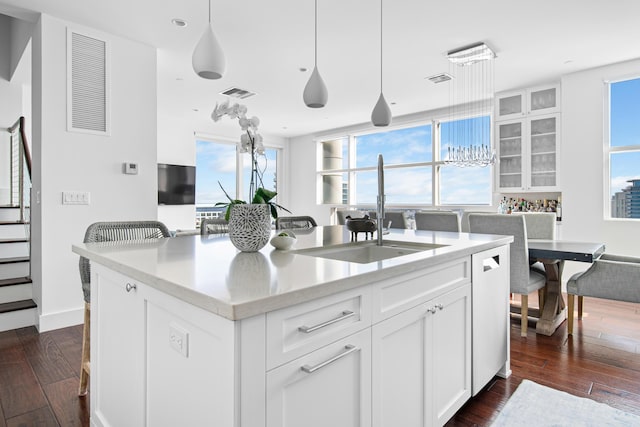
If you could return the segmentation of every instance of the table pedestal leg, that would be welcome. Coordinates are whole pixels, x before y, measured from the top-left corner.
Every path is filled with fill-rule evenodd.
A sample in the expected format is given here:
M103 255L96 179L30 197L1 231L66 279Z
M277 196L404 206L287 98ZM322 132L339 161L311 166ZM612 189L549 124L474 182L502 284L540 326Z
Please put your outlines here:
M539 259L544 265L547 276L545 291L544 306L541 310L541 315L536 326L536 332L544 335L551 336L557 328L566 318L566 306L561 291L561 284L562 272L564 264L563 260L546 260Z

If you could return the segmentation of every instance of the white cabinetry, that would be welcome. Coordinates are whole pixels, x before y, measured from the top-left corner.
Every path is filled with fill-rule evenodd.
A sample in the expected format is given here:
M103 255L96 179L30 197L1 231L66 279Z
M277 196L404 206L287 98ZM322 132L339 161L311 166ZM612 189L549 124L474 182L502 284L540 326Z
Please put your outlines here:
M496 108L495 115L497 121L519 118L526 115L547 114L560 112L560 89L559 85L551 85L510 92L506 92L496 95Z
M499 192L535 192L559 190L557 169L560 138L560 112L559 86L544 87L496 95L496 144L498 152L498 160L496 186Z
M558 113L553 115L530 117L496 123L496 135L498 142L498 189L505 192L514 191L558 191L557 157L560 131L560 119Z
M114 272L102 274L94 272L92 279L91 342L91 398L92 424L99 426L141 426L146 424L145 415L145 380L144 329L144 295L146 287ZM100 384L100 389L95 389L95 384Z
M272 370L267 373L267 427L327 427L365 427L371 425L371 344L370 331L367 329L321 348L311 353Z
M216 425L234 427L336 426L340 427L441 426L471 397L472 359L471 256L467 255L427 268L418 268L363 286L237 321L228 320L128 278L99 264L92 264L91 395L91 426L135 426ZM509 327L502 324L496 334L506 341Z
M510 254L508 246L504 246L477 253L472 255L472 296L473 304L472 321L473 327L472 384L474 397L497 373L505 378L510 375L510 364L509 359L510 343L509 332L510 328L509 311L509 302Z
M235 397L232 392L234 381L234 330L232 322L192 306L99 265L92 264L91 355L91 426L133 427L152 426L203 425L203 419L212 425L233 426Z
M440 426L447 422L471 395L471 285L467 283L451 291L399 314L373 326L372 336L373 408L373 426L379 427L400 425L405 427Z

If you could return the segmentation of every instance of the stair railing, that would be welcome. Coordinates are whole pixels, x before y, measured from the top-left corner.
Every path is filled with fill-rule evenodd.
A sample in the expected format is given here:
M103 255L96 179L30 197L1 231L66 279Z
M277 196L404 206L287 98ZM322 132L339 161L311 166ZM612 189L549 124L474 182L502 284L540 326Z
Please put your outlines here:
M10 136L10 144L11 156L10 154L11 167L10 198L11 204L20 208L20 221L26 224L30 223L31 181L31 156L26 136L25 127L25 117L20 117L15 124L8 129Z

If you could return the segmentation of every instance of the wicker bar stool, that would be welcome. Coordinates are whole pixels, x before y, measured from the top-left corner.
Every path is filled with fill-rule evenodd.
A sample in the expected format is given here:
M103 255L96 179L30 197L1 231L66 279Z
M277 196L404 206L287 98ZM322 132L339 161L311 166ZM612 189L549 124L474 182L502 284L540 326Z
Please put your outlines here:
M156 221L124 221L120 222L99 222L92 224L87 228L84 239L84 243L115 241L131 241L148 239L169 238L170 234L168 229L163 223ZM79 265L80 275L85 302L84 307L84 319L82 353L79 390L78 394L83 397L87 392L87 383L90 372L90 282L91 275L89 259L80 256Z

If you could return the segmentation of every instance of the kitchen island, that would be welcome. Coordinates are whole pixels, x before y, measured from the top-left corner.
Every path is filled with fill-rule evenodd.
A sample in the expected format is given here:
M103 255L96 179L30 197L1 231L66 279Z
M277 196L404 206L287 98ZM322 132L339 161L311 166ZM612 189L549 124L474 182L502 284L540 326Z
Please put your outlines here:
M350 233L341 225L297 231L297 243L291 251L277 251L268 245L257 253L238 253L226 236L190 236L127 243L109 242L73 245L73 251L92 260L91 357L91 424L96 426L191 425L242 426L341 426L442 425L495 374L509 375L508 334L508 246L512 237L393 229L385 240L431 244L436 248L369 263L349 262L304 254L306 249L349 243ZM472 340L480 330L491 330L488 341ZM473 304L475 293L482 293L482 306Z

